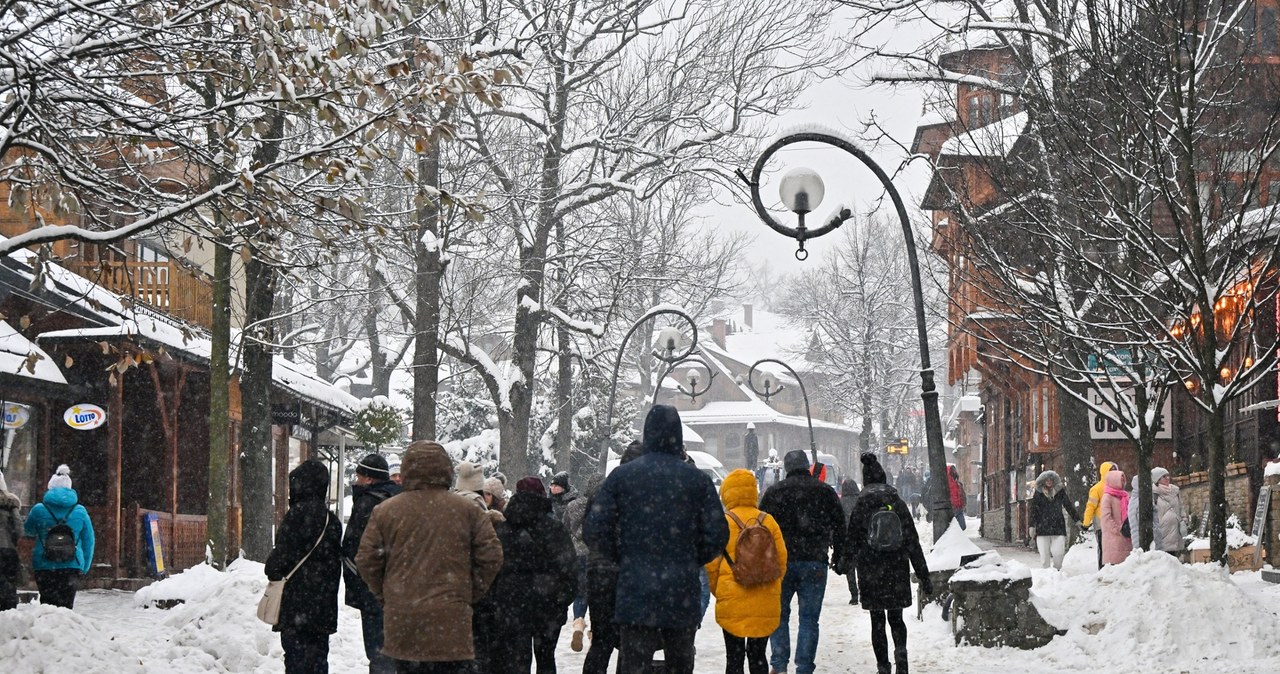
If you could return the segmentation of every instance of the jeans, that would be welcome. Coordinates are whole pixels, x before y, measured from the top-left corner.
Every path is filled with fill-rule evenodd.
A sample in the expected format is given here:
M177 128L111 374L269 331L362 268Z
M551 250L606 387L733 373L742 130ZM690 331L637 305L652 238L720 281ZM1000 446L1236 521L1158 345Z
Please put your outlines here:
M324 674L328 672L329 634L317 634L295 630L280 631L280 639L284 652L285 674Z
M1049 568L1051 562L1055 569L1061 570L1065 551L1066 535L1056 535L1054 536L1036 536L1036 543L1041 560L1042 568Z
M586 556L579 556L577 559L578 583L578 593L574 600L572 607L572 614L574 619L578 619L586 617L588 610L588 603L587 560Z
M383 611L379 608L377 609L361 611L361 622L364 648L369 664L369 674L394 674L396 665L392 659L380 653L384 642L383 619Z
M966 520L964 511L960 509L956 509L954 512L954 516L959 525L962 531L966 529Z
M700 625L710 604L710 591L709 580L705 568L700 570L700 614L699 623Z
M907 658L907 632L902 609L893 609L888 611L878 610L870 611L872 644L879 672L889 672L888 644L885 632L886 620L892 634L894 645L895 663L900 671L906 668Z
M55 570L41 570L33 571L39 592L39 600L41 604L73 609L80 572L76 569L57 569Z
M589 595L589 607L592 633L590 645L583 666L583 674L607 674L613 650L619 648L620 641L619 630L613 619L616 597L617 571L613 569L589 569L587 590Z
M620 626L621 646L617 674L648 674L656 651L660 650L664 651L665 674L692 674L694 670L694 642L697 628L683 628L667 629L629 625Z
M816 561L789 562L782 584L780 625L770 638L772 670L786 672L791 656L791 648L789 634L789 623L792 597L798 595L799 607L799 622L796 643L796 670L798 674L812 674L815 669L815 659L819 637L819 620L827 579L827 563Z
M726 648L726 674L744 674L743 662L746 661L746 670L748 674L767 674L769 665L766 656L766 647L768 638L747 638L735 636L726 630L722 630Z

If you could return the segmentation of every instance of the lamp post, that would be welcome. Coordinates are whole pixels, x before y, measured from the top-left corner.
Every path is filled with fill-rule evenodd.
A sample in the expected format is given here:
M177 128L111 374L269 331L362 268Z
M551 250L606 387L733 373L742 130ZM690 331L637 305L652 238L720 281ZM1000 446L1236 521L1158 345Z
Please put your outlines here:
M716 372L706 362L702 357L689 356L677 361L671 362L658 380L658 384L655 388L652 404L656 404L661 391L661 384L674 370L682 365L690 364L695 365L686 372L685 381L689 388L677 383L677 389L680 394L689 396L692 402L709 391L716 376ZM705 385L699 388L699 382L705 382ZM704 377L703 369L709 374Z
M838 148L852 155L873 172L891 199L902 229L911 281L920 353L921 398L924 410L930 471L934 479L931 508L935 541L944 534L952 519L938 398L930 357L921 278L913 231L902 198L888 175L866 152L847 140L828 134L813 132L800 132L783 136L766 148L756 163L749 179L739 169L738 174L750 190L754 209L763 222L773 230L798 242L797 259L803 260L808 257L804 242L835 230L854 215L848 208L842 208L816 229L808 229L805 218L821 203L825 190L821 177L810 169L793 169L784 176L780 186L780 196L785 206L797 215L798 223L794 228L778 223L764 205L759 191L762 172L767 162L782 148L798 143L815 142Z
M786 369L795 379L799 386L805 406L805 413L808 426L812 463L815 467L818 463L818 458L807 392L802 380L796 371L783 361L775 359L761 359L752 365L747 376L747 382L752 391L764 398L767 403L773 396L782 391L784 387L772 373L762 370L761 381L764 391L756 389L754 381L754 374L761 364L770 363L779 365Z
M689 358L697 346L698 336L696 323L686 312L679 308L668 305L662 305L649 310L630 326L619 346L618 354L614 364L604 433L600 442L598 462L598 471L603 475L607 470L613 416L616 402L618 379L627 344L630 339L641 326L650 320L663 315L673 315L688 323L691 331L691 340L686 349L676 352L683 338L681 331L673 326L667 326L658 331L657 342L660 347L652 352L652 356L670 365Z

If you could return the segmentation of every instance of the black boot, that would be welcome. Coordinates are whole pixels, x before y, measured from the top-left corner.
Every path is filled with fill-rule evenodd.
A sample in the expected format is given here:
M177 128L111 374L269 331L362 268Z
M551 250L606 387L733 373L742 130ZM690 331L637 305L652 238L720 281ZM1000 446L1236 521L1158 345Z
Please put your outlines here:
M877 662L877 674L892 674L892 669L891 665L887 662Z
M895 649L894 657L896 665L895 674L909 674L909 669L907 653L906 649Z

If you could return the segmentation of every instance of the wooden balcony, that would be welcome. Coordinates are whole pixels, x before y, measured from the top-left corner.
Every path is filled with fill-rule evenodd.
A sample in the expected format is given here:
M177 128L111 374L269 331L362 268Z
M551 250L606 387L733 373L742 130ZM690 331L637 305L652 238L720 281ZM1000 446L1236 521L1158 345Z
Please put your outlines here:
M212 317L212 288L211 279L197 271L173 261L108 261L90 262L71 260L63 263L67 268L113 292L133 299L163 313L209 328Z

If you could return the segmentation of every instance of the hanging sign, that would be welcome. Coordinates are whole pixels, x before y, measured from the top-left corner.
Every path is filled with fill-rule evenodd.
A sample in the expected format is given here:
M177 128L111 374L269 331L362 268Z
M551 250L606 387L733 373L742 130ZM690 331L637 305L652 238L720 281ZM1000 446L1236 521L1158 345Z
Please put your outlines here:
M102 426L106 420L106 412L100 407L90 404L79 404L67 409L64 413L64 421L71 427L78 430L91 430Z
M154 513L148 513L143 517L144 529L143 527L146 558L148 569L152 576L164 579L167 575L164 563L164 554L159 517Z
M15 430L23 427L30 420L30 408L24 405L13 403L7 403L3 409L3 429L10 430Z

